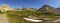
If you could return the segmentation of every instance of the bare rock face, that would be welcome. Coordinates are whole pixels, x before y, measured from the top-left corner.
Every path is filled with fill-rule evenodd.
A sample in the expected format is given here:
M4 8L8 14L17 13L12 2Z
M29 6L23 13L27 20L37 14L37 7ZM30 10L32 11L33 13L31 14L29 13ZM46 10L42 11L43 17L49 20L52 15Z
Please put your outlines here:
M7 18L3 15L0 15L0 23L9 23Z

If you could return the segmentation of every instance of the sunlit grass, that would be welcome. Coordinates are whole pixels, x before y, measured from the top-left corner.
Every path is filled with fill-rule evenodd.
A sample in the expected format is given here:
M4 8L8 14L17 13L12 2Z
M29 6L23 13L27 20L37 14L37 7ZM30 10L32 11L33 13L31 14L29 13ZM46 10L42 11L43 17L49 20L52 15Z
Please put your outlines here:
M0 13L4 14L8 14L6 15L10 23L32 23L34 22L30 22L23 19L24 17L28 17L29 16L34 17L45 18L54 18L56 15L53 13L48 12L44 13L38 11L34 11L27 10L23 11L7 11L3 13L4 12L0 12Z

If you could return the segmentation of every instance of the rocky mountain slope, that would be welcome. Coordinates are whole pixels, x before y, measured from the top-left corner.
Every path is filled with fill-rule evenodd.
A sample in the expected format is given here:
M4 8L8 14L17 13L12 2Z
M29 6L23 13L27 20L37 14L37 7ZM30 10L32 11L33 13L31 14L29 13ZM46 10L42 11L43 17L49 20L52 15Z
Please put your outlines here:
M44 12L51 12L56 14L60 14L60 10L58 10L55 8L51 6L47 5L43 5L39 10L39 11Z

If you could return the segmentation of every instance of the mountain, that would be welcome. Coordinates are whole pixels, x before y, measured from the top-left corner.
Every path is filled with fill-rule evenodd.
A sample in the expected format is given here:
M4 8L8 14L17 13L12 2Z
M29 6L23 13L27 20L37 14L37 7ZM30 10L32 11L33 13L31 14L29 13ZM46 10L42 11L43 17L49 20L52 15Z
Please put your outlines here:
M60 14L60 11L51 6L50 6L46 4L47 5L43 5L40 9L39 7L39 11L44 12L51 12L56 14Z
M0 5L0 11L3 11L1 12L6 11L10 11L8 10L14 11L14 9L12 9L9 5L5 4L4 3L1 7Z
M23 7L22 10L25 10L36 11L37 9L29 7Z
M2 7L3 8L9 8L11 7L7 4L3 4Z
M15 9L21 11L25 10L36 11L38 10L34 8L31 8L27 7L29 8L25 7L23 8L17 8Z
M59 8L55 8L58 10L60 10L60 7L57 7Z

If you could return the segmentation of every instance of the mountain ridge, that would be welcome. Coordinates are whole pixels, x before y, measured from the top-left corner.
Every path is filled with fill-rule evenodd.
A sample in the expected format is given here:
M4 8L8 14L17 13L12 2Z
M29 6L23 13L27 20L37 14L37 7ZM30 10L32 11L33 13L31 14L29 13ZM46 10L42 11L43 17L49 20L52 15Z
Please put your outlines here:
M39 7L39 11L44 12L54 12L56 14L60 14L60 10L58 10L55 8L51 6L47 5L43 5L40 9Z

